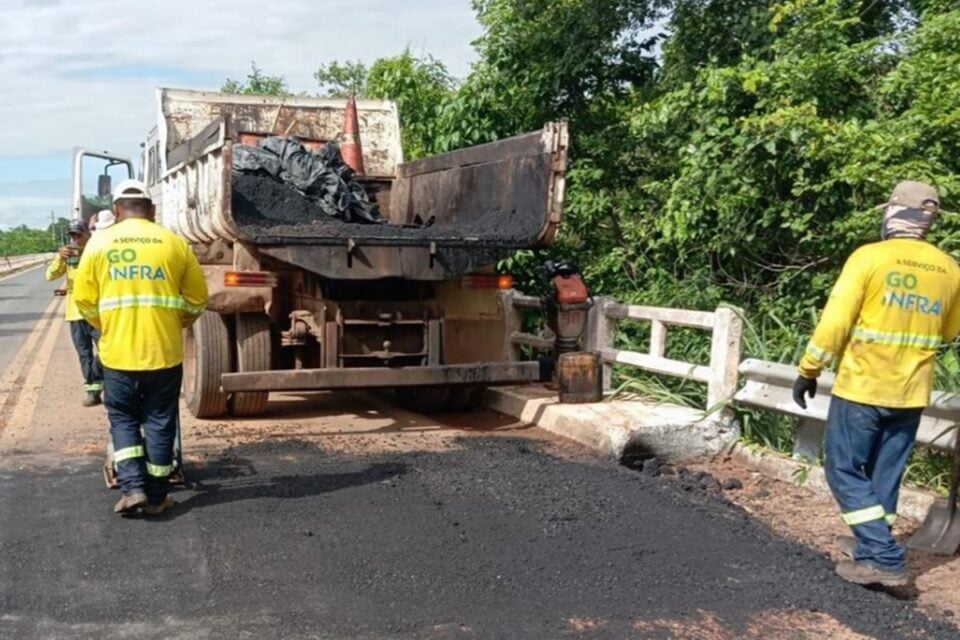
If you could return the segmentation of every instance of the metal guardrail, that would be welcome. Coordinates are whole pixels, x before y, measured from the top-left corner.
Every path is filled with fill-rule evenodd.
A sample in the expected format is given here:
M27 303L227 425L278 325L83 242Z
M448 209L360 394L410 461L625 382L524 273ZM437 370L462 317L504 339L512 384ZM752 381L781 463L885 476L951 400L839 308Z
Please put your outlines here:
M0 258L0 274L9 272L27 266L44 262L52 258L53 254L49 253L41 253L37 254L31 254L16 256L12 256Z
M739 370L744 380L744 386L733 396L736 402L745 406L774 412L795 417L799 420L793 457L797 459L817 460L821 456L823 437L830 396L835 379L834 373L825 372L818 378L818 389L816 397L808 401L808 408L803 410L792 401L792 386L798 374L794 366L753 359L747 359L740 365ZM960 421L960 395L938 390L932 394L931 403L925 412L918 431L917 442L927 446L942 449L952 449L956 436L956 429L950 428Z

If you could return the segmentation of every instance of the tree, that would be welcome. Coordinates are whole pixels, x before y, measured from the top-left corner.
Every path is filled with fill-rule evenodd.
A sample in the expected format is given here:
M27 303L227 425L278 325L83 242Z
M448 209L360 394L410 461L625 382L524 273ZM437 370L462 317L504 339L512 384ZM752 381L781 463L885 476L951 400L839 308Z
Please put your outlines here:
M25 224L5 231L0 231L0 257L50 252L55 250L60 246L59 238L55 239L49 227L45 230L28 228ZM57 222L70 224L62 218Z
M283 96L292 95L283 76L272 76L264 74L255 62L251 62L251 71L247 76L245 81L239 81L228 78L222 85L220 91L226 93Z
M369 69L365 87L365 96L372 98L390 99L396 101L400 117L405 154L409 158L416 158L437 150L437 118L444 106L454 96L455 82L443 64L431 56L416 57L407 47L399 56L378 59Z
M437 118L445 103L452 98L456 84L443 64L431 56L416 56L407 48L397 56L381 58L368 67L360 61L332 62L320 66L314 75L321 87L326 89L326 96L341 98L351 96L394 100L397 104L400 119L404 150L406 158L416 158L436 149Z
M364 94L366 88L369 71L366 65L360 61L334 61L321 65L313 75L328 97L343 98L351 96L360 96Z

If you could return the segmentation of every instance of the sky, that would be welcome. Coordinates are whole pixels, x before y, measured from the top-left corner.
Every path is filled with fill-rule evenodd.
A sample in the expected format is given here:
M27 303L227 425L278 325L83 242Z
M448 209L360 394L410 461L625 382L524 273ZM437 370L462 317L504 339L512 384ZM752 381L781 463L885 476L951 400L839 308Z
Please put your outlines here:
M49 224L51 211L58 217L70 217L71 150L75 146L86 146L138 157L139 144L156 121L156 86L217 90L227 77L244 80L252 60L268 74L285 76L292 91L319 91L312 74L320 64L334 60L361 60L368 63L380 57L395 55L408 46L416 53L428 53L441 60L455 77L465 77L475 56L471 42L482 34L468 0L0 0L0 123L0 229L22 224L39 228Z

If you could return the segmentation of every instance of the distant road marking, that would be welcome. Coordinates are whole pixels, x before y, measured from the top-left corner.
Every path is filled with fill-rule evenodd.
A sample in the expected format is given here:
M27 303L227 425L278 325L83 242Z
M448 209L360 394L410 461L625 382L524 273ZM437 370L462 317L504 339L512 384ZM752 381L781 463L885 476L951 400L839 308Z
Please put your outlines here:
M52 299L0 379L0 435L16 420L21 418L21 393L31 382L36 386L35 379L40 380L49 361L53 346L62 323L62 318L59 312L62 298ZM35 391L32 395L34 405L37 395ZM32 417L32 412L32 405L29 412Z

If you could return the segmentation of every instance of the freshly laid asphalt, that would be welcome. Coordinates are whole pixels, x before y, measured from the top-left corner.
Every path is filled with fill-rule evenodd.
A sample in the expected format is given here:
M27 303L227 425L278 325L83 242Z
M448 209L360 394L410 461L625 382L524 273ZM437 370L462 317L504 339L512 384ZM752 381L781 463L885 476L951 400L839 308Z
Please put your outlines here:
M555 638L571 634L571 620L593 620L584 637L634 637L638 620L689 619L708 613L730 629L745 628L754 616L771 611L812 611L829 615L856 632L879 638L957 638L956 628L923 616L911 603L840 581L825 556L778 537L721 497L603 463L557 457L532 440L501 436L460 438L454 450L362 454L328 451L302 440L276 440L237 446L188 469L195 486L177 493L178 508L160 520L120 517L110 511L117 494L104 488L94 459L75 459L53 467L21 468L8 464L0 469L0 638Z

